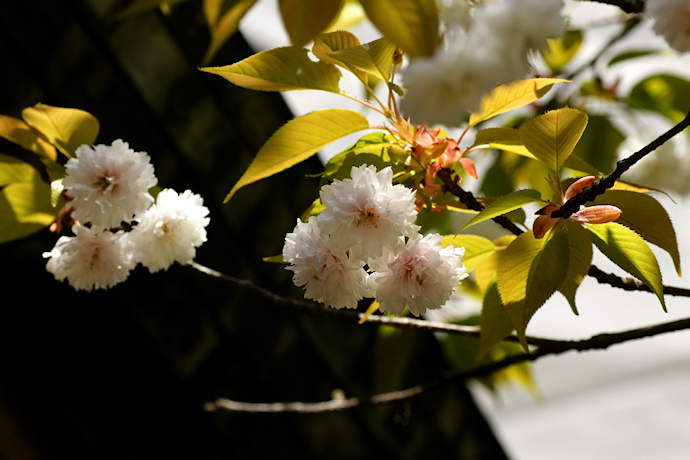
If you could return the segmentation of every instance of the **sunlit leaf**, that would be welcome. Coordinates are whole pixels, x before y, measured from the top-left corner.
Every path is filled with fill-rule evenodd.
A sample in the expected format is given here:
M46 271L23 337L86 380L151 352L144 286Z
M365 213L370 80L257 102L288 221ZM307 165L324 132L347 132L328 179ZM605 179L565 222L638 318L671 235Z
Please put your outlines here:
M600 171L611 172L614 168L618 158L617 154L619 145L624 141L625 137L611 121L610 117L598 115L589 115L587 127L575 148L573 154L570 158L576 157L589 164ZM588 174L598 176L601 174L588 173ZM565 167L570 167L567 161Z
M565 297L568 301L574 314L579 314L575 302L575 294L585 276L586 276L590 268L593 255L592 244L581 224L568 220L565 221L569 249L568 269L565 279L559 288L559 290Z
M299 46L303 46L310 42L320 33L325 30L336 18L343 5L343 0L279 0L280 13L286 30L293 45Z
M367 321L368 318L379 309L379 302L375 300L373 300L362 317L358 322L358 324L362 324Z
M39 103L22 111L22 117L27 124L37 130L53 145L61 152L69 158L73 157L77 148L83 145L93 145L100 129L98 120L88 112L79 109L55 107Z
M385 81L389 80L394 64L394 55L396 51L396 47L387 38L383 37L373 42L328 53L329 56L349 66L373 75Z
M631 59L635 59L640 57L644 57L652 55L659 54L659 49L651 49L647 50L632 50L624 52L613 57L607 64L607 66L611 66Z
M494 283L489 286L484 297L482 307L481 323L480 346L477 359L481 359L487 353L490 348L510 335L515 329L512 321L504 305L501 300L496 284Z
M356 0L345 0L342 8L337 18L328 28L325 32L332 32L342 30L348 30L361 23L367 19L366 15L360 3Z
M542 52L542 56L545 62L554 74L559 73L573 58L577 53L582 45L583 39L582 33L577 30L569 30L561 37L554 39L547 39L548 48Z
M225 203L241 188L249 184L273 175L309 158L325 146L346 135L370 128L366 117L354 111L342 109L324 109L291 120L275 132L262 147L247 169L225 198Z
M522 124L519 131L524 144L533 155L554 171L559 172L574 149L586 127L588 118L585 112L570 108L561 108L543 114Z
M0 115L0 136L24 148L52 161L56 161L57 157L57 153L55 147L44 137L38 131L19 119L3 115Z
M359 0L371 22L393 43L411 57L431 56L436 48L438 41L439 20L437 6L434 0Z
M690 83L687 79L672 75L663 74L651 76L639 82L631 91L629 98L630 107L634 108L648 110L656 112L666 117L675 124L683 120L690 110Z
M480 212L462 227L461 231L471 226L495 217L502 215L531 203L538 201L542 201L540 193L536 190L530 189L516 191L506 196L499 198L488 205Z
M479 288L485 292L494 281L495 283L495 276L501 256L516 237L513 235L507 235L493 241L495 251L491 253L478 264L475 269L474 272L475 279Z
M621 190L609 190L605 193L597 197L593 203L614 205L623 211L621 216L615 221L633 230L647 241L668 252L672 259L677 273L681 275L680 255L675 230L667 212L661 204L653 197L643 193Z
M632 230L615 222L595 225L585 227L592 241L602 253L618 266L648 286L658 297L664 310L666 310L661 273L655 256L643 238Z
M228 2L225 0L204 0L204 11L210 31L211 39L205 55L202 60L202 65L208 65L228 39L237 32L240 22L249 10L253 7L257 0L236 0L231 3L230 7L225 10L223 8Z
M26 182L32 182L36 179L38 172L31 164L11 156L0 154L0 186L2 186L13 183Z
M202 67L202 71L218 75L238 86L250 89L265 91L283 91L312 89L340 93L338 82L342 75L336 66L323 62L314 62L309 58L307 50L299 47L289 46L269 50L258 53L232 65L216 67Z
M278 255L262 257L262 261L269 263L273 263L284 264L286 263L283 258L283 254L278 254Z
M41 181L40 176L36 173L34 180L27 182L12 183L0 188L0 244L25 237L36 232L53 223L59 208L52 207L50 203L50 187Z
M530 104L540 98L548 92L555 83L562 82L566 82L569 80L550 78L535 78L510 83L502 85L494 89L482 99L479 111L471 114L469 121L470 127L482 122L502 113Z
M472 270L495 251L495 247L492 241L483 237L475 235L447 235L442 238L442 245L445 247L452 245L458 248L465 247L465 253L462 260L468 272Z
M514 326L523 346L527 347L525 340L525 330L530 320L534 314L562 284L566 276L568 267L569 249L567 238L562 230L555 228L540 239L534 238L532 231L525 232L517 237L507 248L501 258L496 275L497 285L502 302L507 307L510 315L511 303L516 310L512 316Z

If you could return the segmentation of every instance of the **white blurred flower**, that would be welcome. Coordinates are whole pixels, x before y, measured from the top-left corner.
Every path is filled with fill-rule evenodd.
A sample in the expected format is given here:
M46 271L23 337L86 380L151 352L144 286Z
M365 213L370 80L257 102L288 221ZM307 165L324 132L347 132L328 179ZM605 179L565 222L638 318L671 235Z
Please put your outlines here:
M137 261L142 263L152 273L163 269L165 270L175 262L182 264L188 264L193 260L196 254L196 248L206 241L206 228L210 221L208 217L209 211L203 204L203 199L198 195L188 190L178 195L173 189L164 189L158 195L155 203L144 214L137 218L137 224L131 232L131 239L135 249Z
M147 154L143 152L134 152L127 143L117 139L109 146L100 144L92 147L83 145L76 150L76 157L69 160L66 165L66 176L63 181L64 188L74 197L70 204L74 209L73 216L76 220L85 223L89 222L96 228L115 228L123 222L131 222L135 214L142 212L154 201L148 190L157 183L153 167Z
M426 310L441 308L448 300L459 282L468 276L462 260L465 250L451 245L442 249L441 236L437 234L431 234L423 237L419 235L408 240L406 244L396 252L389 252L380 259L369 265L373 272L370 276L370 281L381 311L389 311L394 314L401 314L406 305L414 316L424 314Z
M656 34L662 36L673 49L682 53L690 51L690 1L686 0L647 0L645 3L645 12L653 20L653 29Z
M439 0L447 23L446 46L431 57L413 59L402 72L403 82L407 92L401 103L402 112L414 123L441 124L450 127L458 126L465 121L468 113L477 110L484 95L500 84L526 78L530 72L528 57L530 50L543 48L547 43L547 38L556 38L564 32L565 18L562 13L564 6L563 0L497 0L478 2L463 0Z
M305 298L321 302L334 308L356 308L359 300L373 295L367 283L367 274L363 267L365 262L351 259L343 252L336 252L331 249L328 235L322 232L315 217L311 217L307 223L299 221L292 232L286 235L283 250L283 260L291 264L286 268L294 272L293 281L296 286L304 286L305 292Z
M350 178L323 186L320 193L321 201L325 208L317 217L322 232L330 235L330 245L337 252L349 252L350 257L363 259L380 257L384 248L393 248L398 245L401 237L414 235L420 228L414 224L417 214L415 206L415 196L413 191L403 185L392 185L392 168L387 167L377 173L375 166L352 167Z
M42 257L51 259L47 262L47 270L54 275L57 280L62 281L66 278L69 284L77 290L107 289L127 279L132 268L136 265L133 260L131 245L127 234L121 231L114 233L108 231L100 232L95 232L88 228L81 225L76 225L72 227L75 236L70 237L64 236L60 237L52 251L44 253Z

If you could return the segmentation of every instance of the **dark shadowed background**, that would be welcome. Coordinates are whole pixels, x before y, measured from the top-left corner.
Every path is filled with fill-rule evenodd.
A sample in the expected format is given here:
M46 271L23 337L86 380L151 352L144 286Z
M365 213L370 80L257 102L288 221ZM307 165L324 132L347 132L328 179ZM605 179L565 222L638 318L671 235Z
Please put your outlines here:
M347 396L365 396L421 383L437 376L447 368L434 335L418 332L381 333L376 327L352 325L286 312L241 290L180 266L152 275L139 266L126 282L108 291L76 292L47 273L41 254L52 248L58 236L45 230L27 239L0 246L1 281L4 294L0 314L0 460L62 459L403 458L495 459L505 457L465 387L443 388L408 403L322 415L265 415L204 412L203 403L222 397L251 402L328 400L333 389L342 389ZM196 254L199 263L272 289L283 295L301 296L284 267L263 262L260 257L281 253L283 236L294 227L295 220L316 196L318 180L303 177L321 171L317 158L242 190L228 205L221 201L269 135L292 116L278 94L242 90L216 77L197 70L210 39L199 0L175 4L169 17L156 10L119 20L115 15L131 2L98 0L0 1L0 113L20 118L21 109L38 103L83 109L95 115L102 125L97 143L109 144L118 137L150 155L161 186L201 194L210 210L209 240ZM251 54L241 36L234 36L215 58L213 65L231 64ZM0 139L0 153L19 154L15 145Z

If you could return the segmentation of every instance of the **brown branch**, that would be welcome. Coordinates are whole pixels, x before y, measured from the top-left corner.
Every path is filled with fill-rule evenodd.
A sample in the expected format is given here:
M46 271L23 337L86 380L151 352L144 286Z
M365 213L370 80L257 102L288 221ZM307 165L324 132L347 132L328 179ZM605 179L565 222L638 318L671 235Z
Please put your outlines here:
M579 210L581 206L588 202L592 201L598 196L610 189L621 176L625 172L644 157L687 128L690 124L690 113L688 113L684 119L680 122L638 151L626 158L618 161L616 167L613 172L595 181L591 186L587 187L569 200L558 209L551 213L551 218L567 218Z
M569 351L583 351L600 350L619 344L634 340L651 337L661 334L690 329L690 318L674 321L616 333L602 333L580 341L555 341L550 345L543 344L532 352L509 356L503 360L475 368L470 371L450 373L428 382L401 390L364 397L338 397L328 401L317 402L259 403L239 402L221 398L204 406L207 411L223 410L256 413L322 413L392 402L401 402L406 401L440 386L464 381L468 379L487 377L496 372L518 363L535 361L544 356L560 354Z

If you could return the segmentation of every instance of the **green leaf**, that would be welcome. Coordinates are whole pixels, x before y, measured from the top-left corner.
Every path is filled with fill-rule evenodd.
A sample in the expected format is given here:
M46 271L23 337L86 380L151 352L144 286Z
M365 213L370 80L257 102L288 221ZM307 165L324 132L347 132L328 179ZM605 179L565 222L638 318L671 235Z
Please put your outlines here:
M41 181L40 176L36 173L33 180L28 182L11 183L0 189L0 244L19 239L34 233L53 223L60 208L53 208L50 203L50 187Z
M226 203L240 188L264 178L271 176L307 159L316 153L323 147L346 135L370 128L366 117L354 111L342 109L326 109L307 114L291 120L276 131L261 148L245 172L224 199Z
M496 275L497 285L502 302L507 306L510 315L512 307L513 324L524 348L528 349L525 339L525 330L530 320L534 314L562 284L566 277L569 257L569 247L566 235L560 228L553 228L544 238L536 239L531 230L520 235L508 246L501 258Z
M116 17L119 19L123 19L127 17L154 9L159 8L165 11L172 5L178 3L190 0L134 0L127 8L118 13Z
M649 77L639 82L631 91L629 99L630 107L640 109L654 111L666 117L675 124L683 120L690 110L690 83L687 79L672 75L664 74Z
M572 30L566 32L563 36L556 39L547 39L548 48L542 52L542 56L545 62L554 74L558 73L569 63L579 50L583 41L583 36L581 32L577 30Z
M630 228L647 241L659 247L669 253L674 263L675 268L679 276L681 275L680 255L675 230L668 214L664 208L655 198L646 194L623 190L609 190L605 193L597 197L592 204L609 204L620 208L623 212L616 222Z
M474 277L479 289L485 292L495 280L496 272L499 265L500 259L506 249L514 240L517 237L513 235L506 235L493 241L495 251L479 263L474 270Z
M292 46L263 51L234 64L226 66L201 68L202 71L218 75L238 86L245 88L264 91L319 90L340 93L338 83L342 75L336 66L323 62L315 62L310 59L306 49Z
M439 27L439 21L437 7L434 0L359 0L370 20L379 31L393 43L411 57L427 57L432 55L439 41L438 33Z
M310 42L320 33L328 28L328 27L336 18L343 5L343 0L279 0L280 11L283 23L293 45L298 46L303 46Z
M658 297L665 312L666 310L665 301L663 293L662 276L655 256L643 238L632 230L614 222L603 224L593 225L585 227L591 240L604 255L621 268L648 286Z
M570 220L565 220L566 232L569 248L568 270L565 279L558 290L565 296L576 316L578 313L575 301L575 294L585 276L587 275L590 267L593 255L592 244L581 224Z
M612 66L618 63L628 60L652 55L659 54L659 50L651 49L649 50L632 50L624 52L613 57L607 64L607 66Z
M608 116L594 115L590 115L586 129L576 146L570 159L576 157L590 165L597 170L611 172L615 168L615 164L618 159L617 152L619 146L625 138L623 134L617 129ZM585 171L581 171L598 177L601 173L595 174ZM574 169L566 161L565 166Z
M269 263L271 263L286 264L286 263L283 258L283 254L278 254L278 255L262 257L262 261Z
M385 81L389 80L394 66L394 55L397 48L387 38L384 37L366 44L328 53L328 56L351 67L365 72Z
M535 78L510 83L502 85L494 89L482 99L479 111L471 114L469 121L470 128L481 122L500 114L529 104L540 98L548 92L555 83L562 82L566 82L569 80L550 78Z
M345 68L357 76L360 80L366 84L368 83L368 74L365 72L354 67L331 56L332 52L344 50L362 45L357 37L350 32L339 30L332 32L318 35L314 40L314 44L312 48L312 53L320 60L331 64L338 65Z
M487 206L462 227L460 231L464 230L471 226L487 220L507 213L520 208L528 204L538 201L543 201L540 194L537 190L529 189L516 191L498 199Z
M22 111L22 117L27 124L38 131L53 145L68 158L73 157L77 148L83 145L93 145L98 135L99 129L99 122L94 116L87 112L79 109L55 107L39 103Z
M482 309L481 322L480 345L477 359L483 358L492 346L500 342L511 334L515 330L513 323L507 310L501 300L496 284L492 283L487 290L483 300Z
M24 148L52 161L57 161L57 153L55 147L35 129L28 125L22 120L0 114L0 136Z
M522 124L519 131L524 144L531 153L555 172L559 172L574 149L586 127L588 118L585 112L570 108L562 108L545 113Z
M36 180L37 170L29 163L8 155L0 154L0 187L12 183L29 182Z
M452 245L458 248L465 247L465 253L463 257L463 261L468 273L495 252L495 247L492 241L483 237L475 235L447 235L442 238L442 245L445 247Z
M231 1L231 6L224 11L223 7L228 3L227 0L204 0L204 10L211 37L210 43L202 60L202 66L208 65L220 49L228 40L233 35L237 32L241 20L258 0L237 0Z

